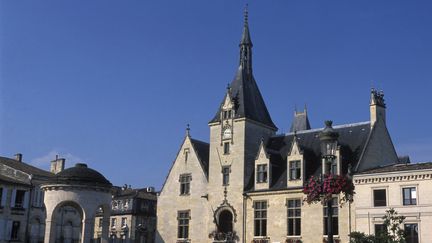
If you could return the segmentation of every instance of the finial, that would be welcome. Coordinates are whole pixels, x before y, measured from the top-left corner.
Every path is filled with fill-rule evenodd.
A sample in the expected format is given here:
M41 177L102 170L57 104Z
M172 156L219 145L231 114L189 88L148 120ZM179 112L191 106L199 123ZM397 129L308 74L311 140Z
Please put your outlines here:
M332 120L326 120L325 123L326 127L330 127L331 129L333 122Z
M304 113L307 114L307 106L305 102L304 107Z
M190 137L190 124L187 124L186 132L186 136L189 137Z
M244 14L244 24L247 25L248 23L248 4L245 5Z

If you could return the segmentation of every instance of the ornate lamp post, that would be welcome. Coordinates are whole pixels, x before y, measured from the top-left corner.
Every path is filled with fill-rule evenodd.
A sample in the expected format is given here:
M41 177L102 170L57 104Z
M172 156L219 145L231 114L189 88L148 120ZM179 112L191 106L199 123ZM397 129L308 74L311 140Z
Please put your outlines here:
M337 140L339 135L332 127L332 121L325 121L326 126L323 130L319 135L319 137L321 144L321 149L322 159L324 160L324 164L325 168L324 167L325 174L331 175L332 174L337 174L337 164L335 164L337 145L338 147ZM333 214L332 205L333 201L332 197L327 198L327 229L328 243L333 243L333 233L332 212Z

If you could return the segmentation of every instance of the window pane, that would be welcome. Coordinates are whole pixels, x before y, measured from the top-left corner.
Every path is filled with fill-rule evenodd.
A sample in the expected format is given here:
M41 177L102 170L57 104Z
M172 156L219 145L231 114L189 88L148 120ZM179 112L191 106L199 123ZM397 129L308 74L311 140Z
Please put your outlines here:
M374 206L386 206L386 190L384 189L373 190L374 198Z

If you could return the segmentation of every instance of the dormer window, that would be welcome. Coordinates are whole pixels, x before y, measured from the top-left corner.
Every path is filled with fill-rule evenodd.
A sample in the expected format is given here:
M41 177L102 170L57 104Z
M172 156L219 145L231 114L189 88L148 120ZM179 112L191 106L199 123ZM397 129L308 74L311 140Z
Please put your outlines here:
M267 165L263 164L264 165L257 165L257 183L263 183L267 182Z
M301 162L300 160L296 160L294 161L290 161L290 180L299 180L301 177Z

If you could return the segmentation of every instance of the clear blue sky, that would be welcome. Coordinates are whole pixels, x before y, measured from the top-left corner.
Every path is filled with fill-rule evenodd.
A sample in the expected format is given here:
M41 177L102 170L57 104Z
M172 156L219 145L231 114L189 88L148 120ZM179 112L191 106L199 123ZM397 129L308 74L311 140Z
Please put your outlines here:
M237 65L245 1L222 0L214 1L106 1L24 1L2 0L0 4L0 155L9 157L18 152L24 153L24 160L47 169L56 152L67 158L67 167L82 160L101 172L116 185L131 184L135 187L152 186L160 188L183 140L187 123L191 123L191 134L195 138L207 141L209 136L208 122L213 116L224 95L226 86L233 78ZM432 1L358 1L254 1L250 0L249 5L251 34L254 45L254 74L273 119L282 132L287 132L291 123L294 107L307 104L312 127L321 128L324 120L331 119L337 124L365 121L369 119L369 93L372 85L384 90L387 103L388 127L399 154L410 154L412 161L432 161L432 43Z

